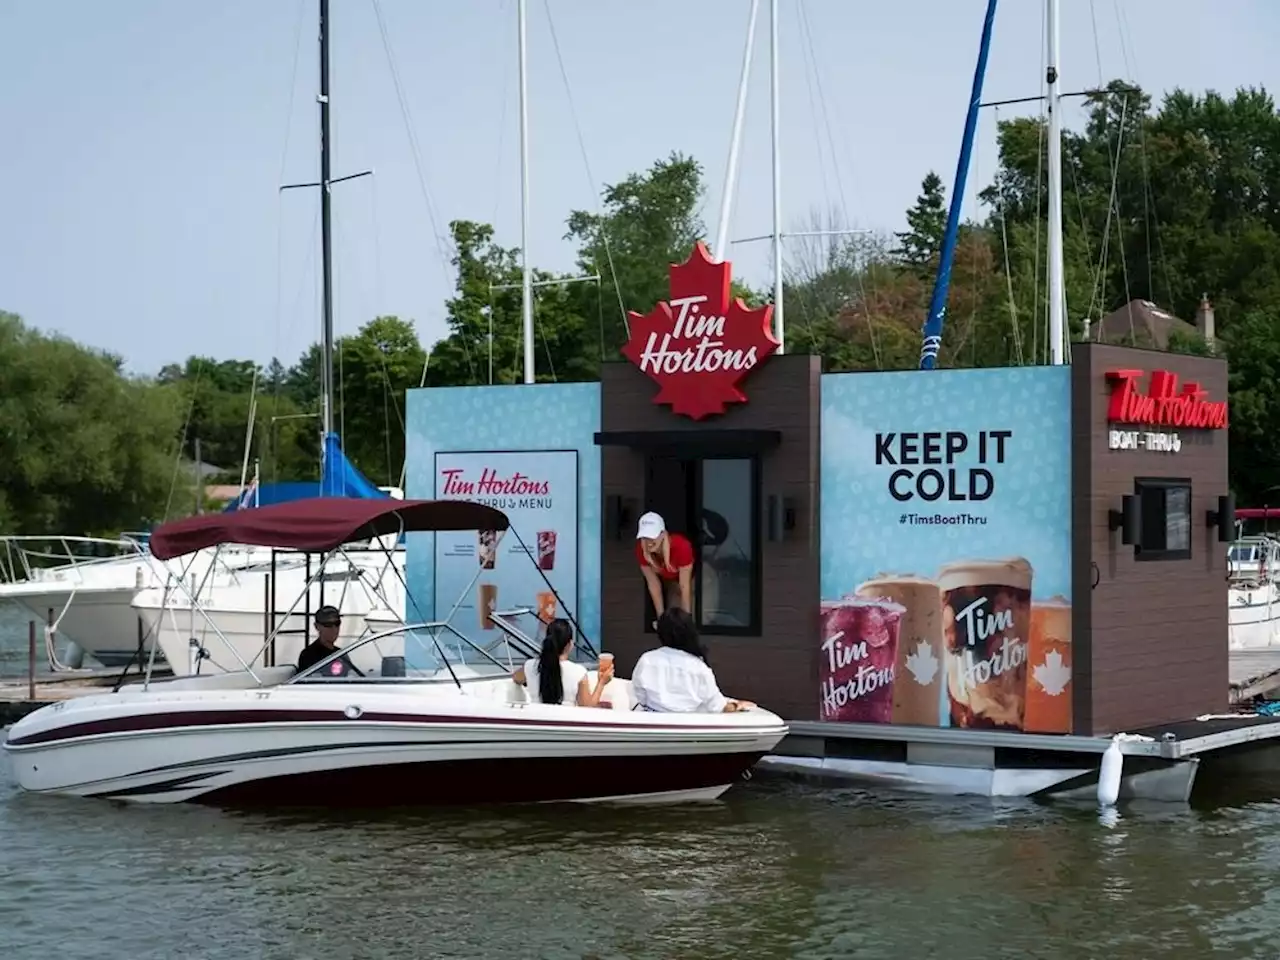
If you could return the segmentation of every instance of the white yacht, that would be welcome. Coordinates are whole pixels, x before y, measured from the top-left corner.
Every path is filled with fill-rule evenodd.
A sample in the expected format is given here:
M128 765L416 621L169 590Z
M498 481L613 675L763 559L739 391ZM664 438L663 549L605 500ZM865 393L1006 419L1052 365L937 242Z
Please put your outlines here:
M1230 544L1227 554L1229 649L1256 649L1280 644L1280 540L1273 536L1265 534L1239 538Z
M214 550L202 551L178 563L161 563L149 555L145 533L118 538L15 536L0 537L0 599L20 604L39 623L51 629L58 639L69 639L104 666L118 667L137 660L140 639L145 653L149 653L151 636L144 627L140 634L138 617L131 604L138 591L163 584L172 577L185 575L189 581L204 581L213 565ZM251 564L264 553L260 548L227 548L222 551L213 580L230 575L236 566Z

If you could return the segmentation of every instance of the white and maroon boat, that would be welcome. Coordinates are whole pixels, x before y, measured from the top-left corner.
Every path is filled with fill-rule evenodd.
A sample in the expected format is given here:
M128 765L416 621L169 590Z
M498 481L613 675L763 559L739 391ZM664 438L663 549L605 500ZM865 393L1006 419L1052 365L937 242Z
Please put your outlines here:
M615 677L605 690L613 709L533 704L510 673L530 652L529 638L499 616L505 652L472 644L445 621L409 626L365 636L299 674L289 665L125 685L117 692L75 698L41 708L13 726L4 745L20 785L27 791L152 802L198 802L231 805L385 806L507 802L716 799L786 735L787 725L763 708L725 714L669 714L632 709L629 681ZM508 529L507 516L485 505L460 501L392 501L318 498L219 515L196 517L160 526L151 537L151 552L163 560L227 542L331 553L347 543L404 531ZM358 664L369 662L371 652L378 667L364 676L333 677L328 669L344 653ZM423 646L422 657L405 657L414 643Z

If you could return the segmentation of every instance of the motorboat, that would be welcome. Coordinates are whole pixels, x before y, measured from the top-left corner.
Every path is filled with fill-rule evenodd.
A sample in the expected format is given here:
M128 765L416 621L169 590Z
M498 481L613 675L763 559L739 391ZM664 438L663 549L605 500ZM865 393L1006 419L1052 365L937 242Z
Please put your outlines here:
M1280 644L1280 541L1269 535L1240 537L1229 545L1227 553L1228 597L1228 633L1230 649L1256 649Z
M385 806L564 801L671 801L716 799L787 735L786 723L760 707L726 714L658 713L635 708L629 681L615 675L603 692L612 709L534 703L513 677L515 667L534 651L533 639L504 621L499 640L506 649L480 646L466 639L447 619L367 635L300 671L286 664L161 681L147 677L113 692L68 699L42 708L13 725L4 746L20 786L27 791L159 803L190 801L223 805ZM508 530L507 515L487 505L468 501L365 500L323 497L221 515L188 518L159 527L152 535L152 552L162 560L232 542L331 554L345 543L413 531ZM345 656L355 663L376 661L376 669L337 677L333 668ZM579 653L599 657L578 630Z
M187 559L182 565L159 565L147 552L147 534L133 534L114 539L82 536L0 536L0 599L18 603L56 637L69 639L104 666L123 667L138 656L140 633L145 653L149 651L153 634L149 629L139 630L138 617L131 604L139 591L159 587L175 576L212 583L233 575L235 568L255 562L252 548L221 550L219 571L209 580L213 551L203 551Z

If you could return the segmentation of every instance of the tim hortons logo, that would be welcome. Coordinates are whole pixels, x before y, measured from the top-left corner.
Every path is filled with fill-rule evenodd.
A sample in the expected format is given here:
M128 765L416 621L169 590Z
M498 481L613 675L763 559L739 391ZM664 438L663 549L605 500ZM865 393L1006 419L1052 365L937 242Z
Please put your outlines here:
M1179 392L1177 374L1162 370L1152 371L1146 394L1139 392L1137 382L1145 371L1134 369L1119 369L1106 372L1111 388L1107 417L1110 422L1135 424L1156 427L1180 427L1196 429L1224 429L1228 427L1228 401L1211 401L1199 383L1187 382Z
M630 337L621 353L661 387L653 402L670 405L673 412L698 420L724 412L728 403L747 401L738 384L780 346L771 331L772 305L749 309L738 299L731 300L731 263L713 261L701 240L684 263L670 266L670 300L658 303L648 315L629 312Z

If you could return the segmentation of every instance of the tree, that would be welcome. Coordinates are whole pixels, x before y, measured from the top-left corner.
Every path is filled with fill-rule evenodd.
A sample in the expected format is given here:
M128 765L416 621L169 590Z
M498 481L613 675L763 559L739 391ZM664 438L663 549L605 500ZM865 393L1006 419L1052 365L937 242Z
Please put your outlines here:
M173 502L189 502L189 485L175 463L177 435L181 416L173 385L158 385L122 374L120 358L31 330L14 314L0 313L0 464L0 529L17 534L113 534L164 518Z
M600 275L600 283L580 286L571 293L585 327L587 317L600 327L599 357L615 360L626 337L626 310L646 313L669 294L669 264L684 261L706 230L697 212L704 192L701 166L693 158L675 152L654 164L644 174L633 174L604 189L601 213L574 210L568 217L566 238L579 243L577 266L581 273Z
M893 251L893 255L909 266L925 273L931 273L936 267L942 244L948 215L943 184L939 176L931 170L923 179L921 192L914 205L907 213L908 231L895 234L900 244Z
M380 316L365 324L356 335L341 338L338 343L335 380L339 385L337 422L345 454L372 481L388 485L399 485L404 460L405 434L404 412L406 390L420 385L425 355L412 323L394 316Z

